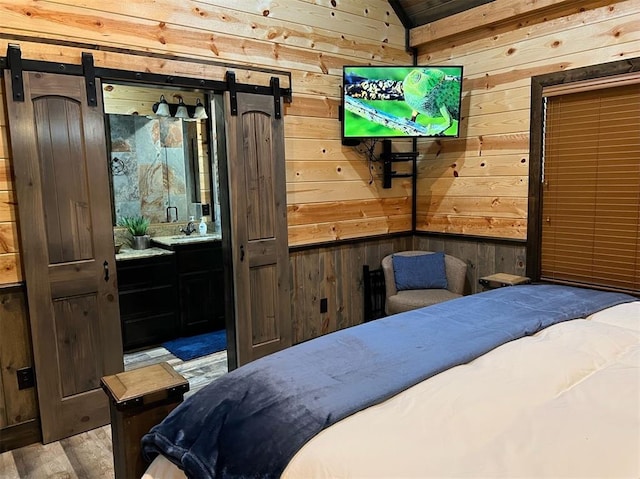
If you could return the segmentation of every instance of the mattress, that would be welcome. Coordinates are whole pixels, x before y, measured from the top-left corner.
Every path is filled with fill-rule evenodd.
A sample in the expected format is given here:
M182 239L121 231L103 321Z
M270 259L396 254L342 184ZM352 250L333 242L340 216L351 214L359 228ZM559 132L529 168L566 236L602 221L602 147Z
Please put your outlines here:
M618 305L590 316L554 325L532 336L510 342L467 364L453 368L406 390L386 401L355 414L324 430L304 446L291 460L282 477L293 478L487 477L559 477L640 478L640 309L640 301ZM180 469L159 456L148 469L144 479L185 478Z

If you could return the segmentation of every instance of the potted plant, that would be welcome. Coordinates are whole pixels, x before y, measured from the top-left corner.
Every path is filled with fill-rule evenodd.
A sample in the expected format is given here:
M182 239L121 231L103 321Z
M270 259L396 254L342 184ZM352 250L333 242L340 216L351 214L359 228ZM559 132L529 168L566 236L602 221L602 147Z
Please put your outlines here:
M132 237L131 245L133 249L139 250L148 248L150 245L150 237L147 233L147 231L150 221L143 216L127 216L120 218L118 225L126 228Z

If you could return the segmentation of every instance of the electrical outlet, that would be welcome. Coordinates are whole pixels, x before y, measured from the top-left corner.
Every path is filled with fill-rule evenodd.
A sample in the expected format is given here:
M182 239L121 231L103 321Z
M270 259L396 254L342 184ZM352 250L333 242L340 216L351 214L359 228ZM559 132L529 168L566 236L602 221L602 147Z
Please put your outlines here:
M210 204L204 203L202 205L202 215L205 216L209 216L211 213L210 208Z
M16 371L17 376L18 388L20 390L30 388L35 386L34 372L32 367L26 367L28 368L23 368Z
M327 313L328 309L328 303L327 298L321 298L320 303L320 313Z

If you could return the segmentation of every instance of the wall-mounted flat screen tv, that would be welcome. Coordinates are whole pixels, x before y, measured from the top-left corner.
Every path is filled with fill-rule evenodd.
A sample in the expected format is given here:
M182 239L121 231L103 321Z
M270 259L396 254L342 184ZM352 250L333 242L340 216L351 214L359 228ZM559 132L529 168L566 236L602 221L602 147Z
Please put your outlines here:
M344 139L422 137L458 137L461 105L462 66L344 66L343 71L343 108L342 135Z

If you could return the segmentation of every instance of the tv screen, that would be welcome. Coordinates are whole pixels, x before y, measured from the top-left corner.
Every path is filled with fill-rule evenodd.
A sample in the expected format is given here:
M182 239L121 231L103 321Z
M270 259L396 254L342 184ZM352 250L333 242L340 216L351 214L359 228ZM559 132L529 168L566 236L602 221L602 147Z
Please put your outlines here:
M462 66L344 66L343 71L343 110L342 135L344 139L422 137L459 137L459 127L461 98Z

